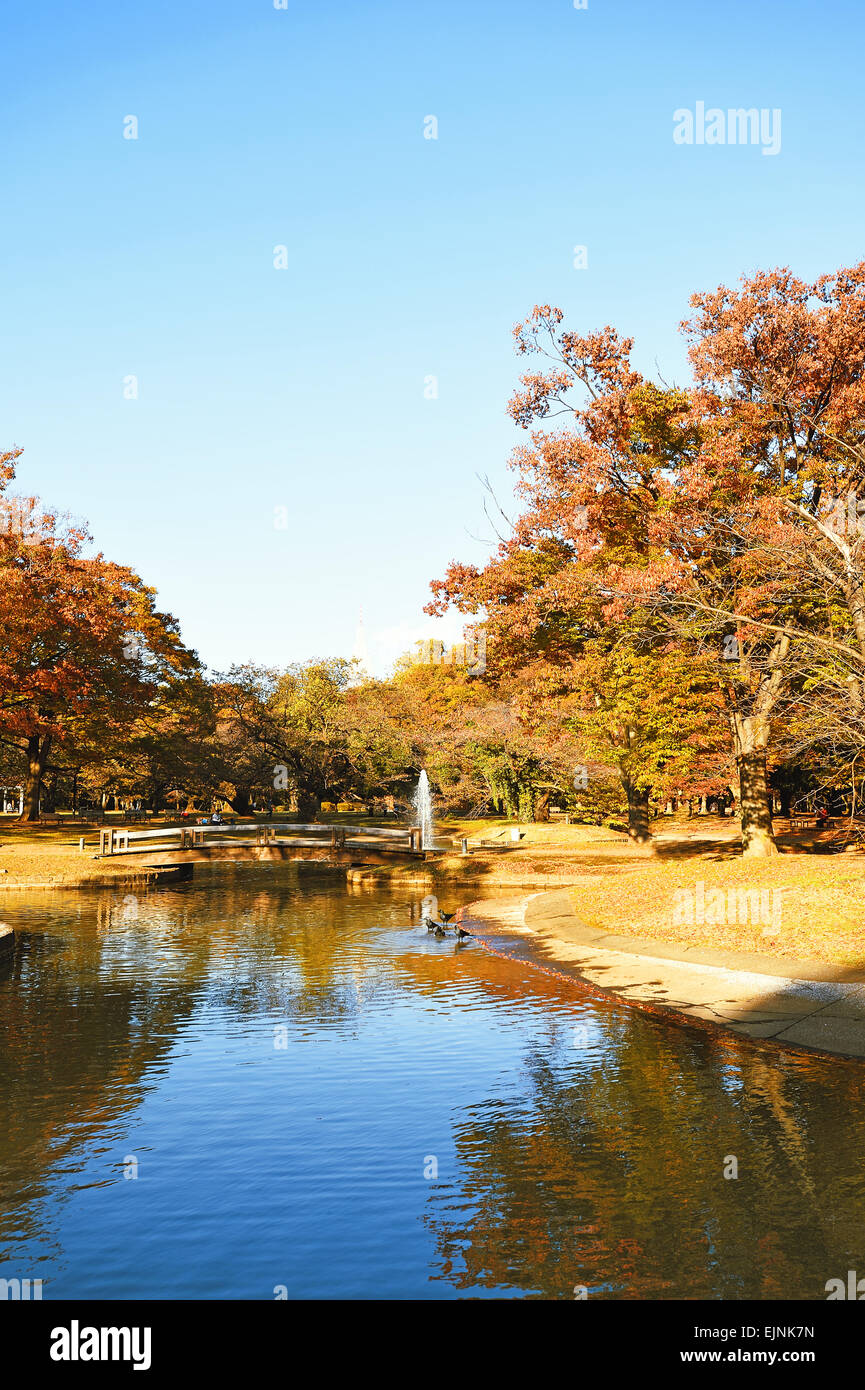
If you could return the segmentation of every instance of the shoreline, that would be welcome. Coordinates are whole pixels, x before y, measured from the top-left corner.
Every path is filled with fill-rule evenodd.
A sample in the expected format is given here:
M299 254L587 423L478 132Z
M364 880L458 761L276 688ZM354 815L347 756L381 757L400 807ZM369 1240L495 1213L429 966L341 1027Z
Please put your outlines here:
M189 878L191 866L180 865L176 866L141 866L137 869L107 874L26 881L9 878L0 878L0 892L46 891L50 890L65 891L76 891L119 888L129 886L156 886L161 882L167 880L171 881Z
M565 874L503 874L487 873L469 876L458 872L437 872L432 869L372 866L349 866L297 859L283 862L297 865L302 876L338 875L348 883L371 887L420 887L508 888L567 887L573 879ZM160 881L194 877L194 869L201 866L203 861L188 864L140 866L135 869L64 877L28 880L0 877L0 893L7 891L110 889L132 883L156 885ZM246 861L223 861L234 866L246 867ZM250 865L268 861L250 860Z
M573 870L550 872L526 863L508 867L507 856L474 851L470 856L438 855L412 863L383 864L365 863L352 864L287 857L280 862L296 865L300 874L340 875L347 883L377 887L398 887L434 889L438 887L493 888L565 887L573 881ZM0 891L115 888L127 883L157 882L163 879L194 875L195 868L218 863L230 863L241 867L269 861L257 857L217 860L193 859L173 864L145 863L127 864L91 854L85 859L69 846L42 845L25 850L20 857L27 859L26 877L15 877L16 861L2 854L17 847L0 844Z
M676 947L590 928L578 918L566 891L527 894L506 902L479 899L464 908L462 919L481 929L473 933L484 948L511 960L557 976L593 996L644 1013L676 1026L731 1035L754 1044L857 1061L865 1060L865 968L852 969L755 953ZM515 950L497 951L486 938L504 937Z
M576 913L571 895L580 864L549 873L530 864L510 866L493 855L441 856L417 865L342 865L296 859L300 877L337 875L347 886L436 890L449 887L480 894L460 910L463 920L471 920L481 946L512 961L556 975L597 998L649 1014L674 1025L730 1034L755 1043L865 1061L865 962L849 966L755 951L690 945L588 925ZM19 880L5 874L0 878L0 893L140 888L193 879L196 864L105 866L72 872L66 855L54 877ZM487 937L504 936L512 949L497 952ZM496 898L482 896L488 889L498 894Z

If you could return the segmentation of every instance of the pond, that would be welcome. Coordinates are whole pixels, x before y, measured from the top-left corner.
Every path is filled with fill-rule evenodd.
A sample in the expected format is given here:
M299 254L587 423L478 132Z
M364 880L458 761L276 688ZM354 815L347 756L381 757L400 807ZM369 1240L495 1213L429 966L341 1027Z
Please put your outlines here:
M0 966L0 1277L40 1279L50 1298L407 1298L512 1297L686 1299L824 1299L826 1280L865 1270L863 1066L829 1059L770 1052L724 1036L687 1031L580 994L579 988L467 943L429 937L417 918L422 891L352 891L337 876L300 876L290 866L225 866L197 870L194 881L148 891L2 895L0 916L19 932L14 957ZM446 894L448 908L478 893Z

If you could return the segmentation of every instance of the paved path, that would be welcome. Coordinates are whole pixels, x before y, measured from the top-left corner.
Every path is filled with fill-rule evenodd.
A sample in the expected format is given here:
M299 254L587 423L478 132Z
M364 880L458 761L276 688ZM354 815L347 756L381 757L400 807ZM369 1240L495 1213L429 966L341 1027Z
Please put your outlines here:
M592 929L578 919L568 890L525 895L502 903L494 900L474 903L464 912L479 924L481 933L499 931L522 941L524 948L516 954L571 976L593 989L658 1014L667 1014L671 1021L716 1025L753 1039L765 1039L819 1051L865 1058L865 972L753 954L670 946Z

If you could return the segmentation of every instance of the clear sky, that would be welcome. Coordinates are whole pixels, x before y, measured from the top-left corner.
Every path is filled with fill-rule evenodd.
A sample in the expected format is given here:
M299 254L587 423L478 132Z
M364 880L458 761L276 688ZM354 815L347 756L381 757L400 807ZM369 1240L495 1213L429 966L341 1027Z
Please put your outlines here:
M24 446L19 485L88 520L100 549L142 573L211 668L249 659L268 664L350 653L361 606L373 665L380 668L425 631L428 584L453 557L483 560L493 540L477 475L487 473L506 505L511 483L506 456L522 436L503 411L520 369L510 330L537 303L559 304L580 331L611 324L636 338L636 365L682 382L688 373L678 329L690 293L780 263L807 277L865 257L865 119L861 75L865 21L859 0L734 0L709 6L696 0L590 0L583 11L567 0L285 0L147 0L28 5L3 1L0 106L5 212L0 225L2 443ZM759 145L675 144L673 111L698 107L780 109L781 152L766 156ZM587 247L588 268L574 269L574 246ZM438 119L438 139L424 139L425 117ZM138 139L123 138L127 116L138 118ZM287 268L274 269L274 247L287 247ZM438 398L425 398L426 378L437 377Z

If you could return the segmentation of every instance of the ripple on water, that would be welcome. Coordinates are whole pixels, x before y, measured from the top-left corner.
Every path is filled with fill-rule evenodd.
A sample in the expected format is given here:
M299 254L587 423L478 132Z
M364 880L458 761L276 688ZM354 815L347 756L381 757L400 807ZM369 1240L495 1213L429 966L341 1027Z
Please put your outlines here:
M661 1026L469 942L436 941L416 924L421 894L349 893L334 883L305 883L288 870L205 873L197 882L138 894L68 893L50 900L4 897L4 917L20 931L13 965L0 978L0 1276L45 1277L48 1297L272 1297L275 1286L309 1297L571 1297L581 1283L599 1297L700 1298L822 1298L826 1279L863 1263L862 1071L818 1058L775 1056L732 1040ZM729 1155L738 1162L738 1179L724 1179Z

